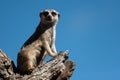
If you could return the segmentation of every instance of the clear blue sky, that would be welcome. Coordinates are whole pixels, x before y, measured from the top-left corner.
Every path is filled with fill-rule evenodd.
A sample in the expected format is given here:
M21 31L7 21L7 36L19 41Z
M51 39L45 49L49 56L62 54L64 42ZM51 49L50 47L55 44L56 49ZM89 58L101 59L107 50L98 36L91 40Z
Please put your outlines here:
M55 9L60 12L61 16L61 17L57 26L57 38L56 43L57 49L58 51L65 50L70 50L69 59L74 61L76 64L76 68L72 77L71 76L71 80L120 80L120 1L118 0L0 0L0 48L5 51L10 58L16 63L16 60L17 54L20 49L22 45L30 36L32 34L39 23L40 19L39 18L39 12L44 9L48 8L52 8Z

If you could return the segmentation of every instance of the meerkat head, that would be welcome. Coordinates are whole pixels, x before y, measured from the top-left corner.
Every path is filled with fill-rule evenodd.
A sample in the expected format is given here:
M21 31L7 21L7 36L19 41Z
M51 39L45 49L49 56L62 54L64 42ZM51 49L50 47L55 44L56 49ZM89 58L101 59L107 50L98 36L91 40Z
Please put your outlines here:
M60 15L56 10L52 9L47 9L45 10L40 13L41 21L41 22L46 24L49 23L57 23L60 16Z

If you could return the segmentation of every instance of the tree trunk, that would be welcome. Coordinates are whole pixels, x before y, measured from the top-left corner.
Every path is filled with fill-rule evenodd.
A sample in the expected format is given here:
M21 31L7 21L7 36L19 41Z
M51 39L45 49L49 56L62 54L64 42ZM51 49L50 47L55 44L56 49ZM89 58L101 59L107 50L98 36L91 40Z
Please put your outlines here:
M1 50L0 51L0 80L69 80L69 79L71 76L75 68L75 63L66 59L68 59L68 53L67 51L63 52L60 52L56 57L42 65L43 66L39 65L39 66L35 68L31 74L27 75L23 75L19 74L12 60Z

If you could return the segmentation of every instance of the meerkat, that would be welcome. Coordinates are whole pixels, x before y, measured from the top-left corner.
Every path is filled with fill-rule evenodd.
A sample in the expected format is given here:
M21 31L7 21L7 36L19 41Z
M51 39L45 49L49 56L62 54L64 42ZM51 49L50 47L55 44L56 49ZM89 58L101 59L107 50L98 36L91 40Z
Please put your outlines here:
M21 48L21 49L18 54L17 61L17 67L20 72L25 73L32 72L35 67L37 67L40 63L41 65L44 59L47 54L53 57L54 57L58 54L57 53L55 45L56 31L56 25L59 19L60 15L56 10L51 9L47 9L43 11L40 14L41 21L40 22L34 33L32 35L23 45Z

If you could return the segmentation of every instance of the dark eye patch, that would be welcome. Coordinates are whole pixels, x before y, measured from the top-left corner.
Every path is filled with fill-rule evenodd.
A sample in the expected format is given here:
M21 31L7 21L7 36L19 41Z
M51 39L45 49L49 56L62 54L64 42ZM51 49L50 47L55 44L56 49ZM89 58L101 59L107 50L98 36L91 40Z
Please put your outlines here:
M56 16L58 14L54 12L50 13L54 16Z
M43 15L46 16L50 13L47 12L43 12Z

